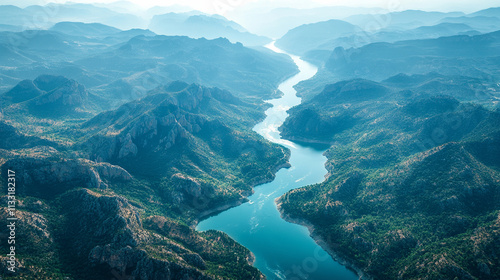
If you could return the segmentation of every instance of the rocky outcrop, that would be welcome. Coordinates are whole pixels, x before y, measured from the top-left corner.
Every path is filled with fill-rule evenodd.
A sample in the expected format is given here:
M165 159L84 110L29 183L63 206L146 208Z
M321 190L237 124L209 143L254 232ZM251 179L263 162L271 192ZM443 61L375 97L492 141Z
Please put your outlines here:
M126 170L119 166L110 164L105 162L101 162L97 163L92 162L92 167L97 171L100 176L109 180L115 179L125 181L131 180L132 176Z
M203 186L198 180L192 177L188 176L186 176L180 173L177 173L172 176L171 181L177 191L183 194L193 197L199 197L203 195L206 195L206 190L207 186Z
M123 143L118 153L118 158L123 158L129 156L133 156L137 155L138 149L136 145L132 142L132 139L130 133L128 133L123 140L124 141L119 141Z

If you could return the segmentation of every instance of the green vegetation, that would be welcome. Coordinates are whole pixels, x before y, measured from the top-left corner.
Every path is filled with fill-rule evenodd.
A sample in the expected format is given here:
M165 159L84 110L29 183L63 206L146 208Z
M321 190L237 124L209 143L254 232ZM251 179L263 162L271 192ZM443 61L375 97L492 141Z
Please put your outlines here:
M215 209L241 203L252 191L253 185L272 179L277 169L287 163L289 152L278 145L267 142L250 129L263 116L262 107L242 100L223 90L178 82L156 88L145 98L127 103L114 110L101 113L92 118L73 118L73 111L64 110L45 116L53 120L46 129L38 129L43 120L31 106L22 107L33 120L31 128L23 125L29 119L19 114L8 114L9 120L1 123L2 137L0 143L3 187L8 169L16 170L17 194L20 200L18 216L23 243L17 251L22 267L15 279L48 279L109 279L121 275L131 275L155 279L191 277L195 279L261 279L261 273L251 265L253 258L250 252L223 233L215 232L198 233L192 227L200 217L210 214ZM43 77L59 85L69 81L61 77ZM62 97L83 91L77 86L63 92ZM7 252L7 243L0 244L1 252ZM34 83L39 89L42 78L37 78ZM29 95L30 99L18 103L23 104L37 97ZM15 103L8 106L4 112L14 108ZM88 101L82 100L81 106L86 106ZM51 93L40 90L42 96ZM38 136L26 136L26 131ZM17 127L24 127L25 133L21 132Z
M290 115L281 130L287 138L305 141L332 143L331 148L327 151L329 176L325 182L291 191L282 197L282 211L293 218L306 219L314 225L316 231L340 256L377 279L498 279L500 275L500 259L496 253L500 248L500 171L499 167L500 151L500 114L477 104L464 102L471 99L458 90L465 77L454 79L450 84L448 92L424 90L427 78L419 75L409 76L400 75L381 83L359 80L347 81L327 86L323 92L291 110ZM304 115L317 117L321 121L307 122ZM491 100L476 98L477 103L491 105ZM331 130L326 132L323 127L329 126ZM442 96L443 92L453 96Z

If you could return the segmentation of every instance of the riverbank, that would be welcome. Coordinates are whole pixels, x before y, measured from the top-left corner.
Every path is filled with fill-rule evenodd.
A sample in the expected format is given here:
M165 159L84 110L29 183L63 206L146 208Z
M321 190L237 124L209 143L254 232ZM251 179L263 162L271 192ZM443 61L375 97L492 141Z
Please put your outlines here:
M359 278L359 280L372 280L374 279L357 266L351 261L341 256L333 250L320 234L316 233L315 226L305 219L295 218L291 217L282 210L281 206L282 204L281 200L282 196L275 199L276 205L282 219L290 223L298 224L307 228L309 232L311 238L337 262L344 266L348 269L354 272Z
M213 216L215 216L227 210L241 205L244 203L248 202L248 197L254 194L255 192L254 188L261 185L271 182L274 180L278 171L284 168L290 168L291 166L289 161L290 153L287 153L288 158L286 162L275 166L269 171L272 173L272 177L268 178L264 178L258 181L252 183L251 187L251 191L246 191L242 192L241 197L236 200L228 201L227 203L223 204L211 209L206 210L200 213L195 220L192 221L190 227L194 229L202 220L207 219Z

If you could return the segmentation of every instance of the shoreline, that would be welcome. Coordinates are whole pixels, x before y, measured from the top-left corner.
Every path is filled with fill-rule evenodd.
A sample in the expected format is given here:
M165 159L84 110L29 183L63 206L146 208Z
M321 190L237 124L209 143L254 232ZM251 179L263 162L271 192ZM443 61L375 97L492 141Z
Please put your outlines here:
M336 144L336 142L329 141L313 140L307 138L290 136L285 136L282 138L298 144L302 143L307 144L314 144L327 145L331 146ZM280 132L281 134L281 129Z
M314 240L314 242L318 245L330 255L332 259L353 272L357 275L359 280L372 280L374 279L365 272L350 261L342 257L333 250L323 238L320 234L317 234L314 225L309 222L308 220L299 218L293 218L284 212L281 207L282 203L281 200L281 196L275 199L276 205L282 219L288 222L306 227L308 229L310 237Z
M196 230L196 226L202 221L223 212L227 210L241 205L249 201L248 197L254 194L254 188L267 183L272 182L275 178L278 171L284 168L290 168L291 166L289 161L290 153L287 153L288 158L286 162L275 166L271 169L271 173L274 175L270 178L264 178L258 181L251 184L251 190L242 192L242 196L238 199L230 201L224 204L218 206L214 208L208 209L204 211L197 215L195 219L191 223L191 227Z

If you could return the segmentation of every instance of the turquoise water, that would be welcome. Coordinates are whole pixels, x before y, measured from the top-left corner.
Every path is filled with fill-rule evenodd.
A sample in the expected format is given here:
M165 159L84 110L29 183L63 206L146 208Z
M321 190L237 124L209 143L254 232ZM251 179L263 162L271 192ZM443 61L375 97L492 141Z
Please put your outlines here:
M278 128L286 118L288 109L299 104L301 100L297 97L293 86L299 82L310 78L317 72L317 68L295 56L291 56L299 68L300 73L284 82L278 87L284 94L282 98L268 101L275 106L266 111L267 119L255 126L254 130L269 140L288 147L291 151L290 163L292 167L288 169L283 169L278 172L274 181L256 187L253 195L249 197L249 202L223 212L200 222L196 229L202 231L213 229L225 232L238 242L252 251L256 258L254 266L264 273L269 280L278 279L287 279L352 280L358 278L354 273L333 260L309 235L308 229L302 226L284 221L280 216L274 200L290 190L323 181L327 171L324 166L326 159L323 155L324 150L320 150L310 147L305 147L280 138ZM284 53L272 44L267 47L277 52Z

